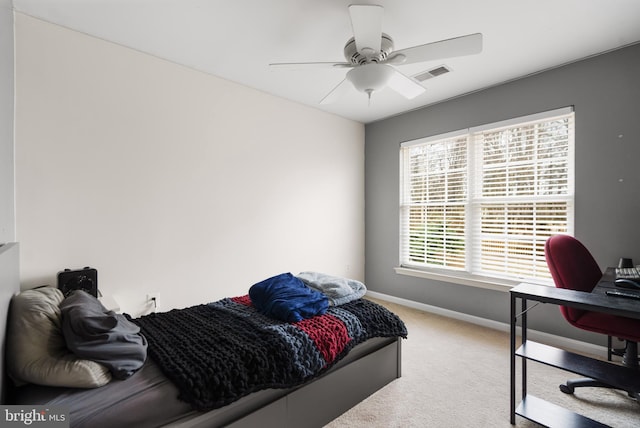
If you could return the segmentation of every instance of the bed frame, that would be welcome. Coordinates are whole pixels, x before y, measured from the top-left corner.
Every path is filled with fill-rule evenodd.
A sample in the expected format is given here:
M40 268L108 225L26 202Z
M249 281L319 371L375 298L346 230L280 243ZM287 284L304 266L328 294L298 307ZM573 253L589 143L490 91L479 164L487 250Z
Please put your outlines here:
M400 339L388 338L370 340L353 349L346 360L341 361L326 374L297 388L286 390L276 390L272 389L260 391L222 408L188 417L166 426L175 427L199 427L226 426L236 428L252 428L317 427L325 425L401 375L401 354Z
M298 387L284 390L278 389L269 389L254 393L222 408L205 413L193 412L165 426L187 428L222 426L228 426L237 428L258 426L262 428L279 427L312 427L323 426L390 382L401 376L401 347L399 338L376 338L357 346L341 361L323 376ZM0 342L2 349L0 356L0 368L2 372L2 386L0 390L0 404L10 403L11 399L4 367L4 350L7 315L11 297L20 291L18 243L11 243L0 246L0 317Z

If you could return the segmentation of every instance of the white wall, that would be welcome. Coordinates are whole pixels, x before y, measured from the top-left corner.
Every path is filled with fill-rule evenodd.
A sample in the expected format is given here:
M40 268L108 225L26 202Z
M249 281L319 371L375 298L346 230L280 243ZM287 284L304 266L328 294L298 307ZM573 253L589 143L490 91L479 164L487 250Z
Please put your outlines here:
M126 311L136 316L143 307L147 292L160 292L162 309L181 307L246 293L254 282L285 271L315 270L364 279L364 126L359 124L17 13L16 18L16 169L17 240L21 243L21 277L24 288L55 282L55 273L66 267L97 267L101 292L114 296Z
M15 240L15 220L14 215L15 211L14 194L14 60L13 13L10 0L0 0L0 244Z

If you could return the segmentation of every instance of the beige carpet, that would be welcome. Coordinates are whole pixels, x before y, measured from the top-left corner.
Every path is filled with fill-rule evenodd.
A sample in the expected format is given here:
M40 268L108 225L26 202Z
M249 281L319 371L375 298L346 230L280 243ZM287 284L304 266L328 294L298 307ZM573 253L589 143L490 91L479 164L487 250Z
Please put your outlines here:
M378 301L399 315L407 325L408 339L403 341L402 356L402 377L394 381L327 425L327 428L356 427L512 427L509 421L509 380L510 376L509 333L494 330L386 302ZM573 396L559 392L558 385L576 375L533 362L528 362L528 389L530 393L614 427L640 427L640 404L622 392L598 388L580 388ZM517 416L515 427L535 427L539 425Z

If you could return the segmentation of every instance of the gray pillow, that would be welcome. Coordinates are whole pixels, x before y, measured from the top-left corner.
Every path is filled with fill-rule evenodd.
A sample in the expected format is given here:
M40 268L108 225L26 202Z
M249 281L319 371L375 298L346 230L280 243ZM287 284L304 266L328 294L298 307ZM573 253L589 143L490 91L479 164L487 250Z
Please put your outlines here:
M81 290L76 290L59 305L62 315L62 329L67 346L75 355L97 362L109 368L113 376L119 379L124 379L130 376L144 364L147 354L147 343L138 326L126 319L124 315L115 313L106 309L95 297Z
M19 385L29 383L51 386L86 388L93 388L107 384L111 379L111 374L105 366L90 360L79 358L67 349L61 329L61 313L58 304L65 298L59 289L47 286L25 291L13 297L11 302L9 318L6 350L8 375Z
M297 277L303 281L307 286L321 292L326 295L331 306L338 306L363 297L367 290L365 285L361 282L356 280L334 276L318 272L300 272Z

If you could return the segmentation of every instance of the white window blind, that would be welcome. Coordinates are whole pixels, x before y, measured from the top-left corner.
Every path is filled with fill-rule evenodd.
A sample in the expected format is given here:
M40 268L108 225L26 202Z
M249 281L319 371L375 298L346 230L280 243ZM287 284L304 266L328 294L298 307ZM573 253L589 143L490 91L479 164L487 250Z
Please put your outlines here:
M468 196L468 162L467 135L453 138L438 140L408 148L404 152L405 171L408 182L404 187L402 208L403 214L404 247L403 252L406 263L412 265L436 266L465 269L465 213Z
M400 255L401 266L423 269L441 269L467 272L474 275L512 279L550 279L544 256L544 242L552 234L573 232L573 113L571 109L563 109L432 138L408 142L401 145L401 189L400 214L401 218Z

